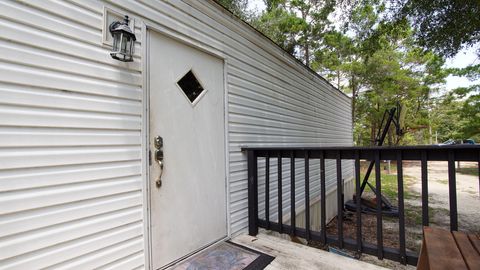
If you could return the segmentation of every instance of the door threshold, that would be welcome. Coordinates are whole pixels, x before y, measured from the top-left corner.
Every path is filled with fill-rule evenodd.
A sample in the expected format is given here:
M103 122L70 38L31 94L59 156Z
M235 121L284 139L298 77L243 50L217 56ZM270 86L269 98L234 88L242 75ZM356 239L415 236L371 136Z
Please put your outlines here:
M258 270L263 269L269 265L275 258L267 254L227 240L228 241L222 241L212 245L205 249L172 266L168 269L175 270L202 269L229 269Z
M230 240L231 238L227 236L225 236L206 245L182 257L158 269L161 270L166 270L173 269L178 265L182 263L190 258L207 249L213 247L222 243L225 241Z

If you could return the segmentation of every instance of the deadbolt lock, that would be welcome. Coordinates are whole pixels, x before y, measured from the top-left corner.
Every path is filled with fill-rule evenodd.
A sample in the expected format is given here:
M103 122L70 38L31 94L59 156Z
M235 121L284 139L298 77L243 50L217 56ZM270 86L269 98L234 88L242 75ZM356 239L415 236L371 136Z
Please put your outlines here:
M157 150L161 150L159 149L163 148L163 138L160 136L156 136L154 140L154 145Z

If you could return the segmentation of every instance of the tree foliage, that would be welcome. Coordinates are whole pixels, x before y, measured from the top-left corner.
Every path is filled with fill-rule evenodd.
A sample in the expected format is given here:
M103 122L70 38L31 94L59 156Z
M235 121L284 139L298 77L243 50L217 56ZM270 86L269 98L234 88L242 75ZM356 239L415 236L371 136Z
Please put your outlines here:
M312 55L319 49L319 40L321 40L331 24L328 18L333 11L335 6L335 0L264 0L267 9L257 18L251 22L254 26L269 37L288 52L300 59L309 67L311 64Z
M463 76L473 80L480 79L480 64L460 69L448 69L444 67L445 57L454 54L464 46L470 46L480 39L480 28L478 6L480 2L467 1L463 6L455 1L437 0L429 1L411 0L265 0L266 9L255 16L246 16L251 24L288 52L304 62L307 66L324 76L334 85L352 97L352 117L354 124L354 137L357 145L369 145L373 143L385 111L400 102L408 111L405 120L407 134L402 137L397 136L393 130L389 130L387 144L417 144L432 143L437 136L440 140L480 137L480 85L459 88L443 95L447 75ZM223 0L238 9L248 0Z
M216 2L224 7L238 17L245 20L249 20L252 15L247 10L247 8L249 0L215 0Z
M419 45L428 50L432 50L445 56L453 56L461 49L465 47L477 45L480 40L480 1L476 0L431 0L427 1L423 0L393 0L391 5L397 7L395 17L396 20L409 19L414 27L416 40Z

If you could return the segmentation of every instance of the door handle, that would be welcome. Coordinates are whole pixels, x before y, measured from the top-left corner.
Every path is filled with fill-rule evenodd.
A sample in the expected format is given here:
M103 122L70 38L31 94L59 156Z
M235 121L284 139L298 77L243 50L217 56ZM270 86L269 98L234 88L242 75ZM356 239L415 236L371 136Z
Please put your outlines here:
M162 177L164 166L164 162L163 143L163 138L160 136L156 136L154 139L154 146L156 149L154 153L154 158L155 160L158 164L160 168L160 173L158 177L155 182L157 187L160 188L162 184L161 175Z

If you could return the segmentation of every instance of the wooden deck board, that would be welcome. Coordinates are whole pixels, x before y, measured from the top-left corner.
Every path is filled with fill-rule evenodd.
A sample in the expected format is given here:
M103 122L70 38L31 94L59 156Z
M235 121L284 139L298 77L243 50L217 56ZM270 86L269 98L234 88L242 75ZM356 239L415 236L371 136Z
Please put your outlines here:
M480 253L480 235L476 234L470 234L472 233L468 234L468 236L473 246L474 246L478 253Z
M445 270L451 269L460 270L480 270L480 257L479 248L480 240L477 235L472 234L468 235L462 232L455 231L453 232L438 228L424 227L424 234L421 252L417 269L422 270L426 269Z
M463 269L467 270L467 267L464 262L462 255L457 247L455 240L452 234L449 233L445 233L445 230L438 229L434 228L426 227L424 229L424 235L425 243L427 243L428 262L429 262L430 269L446 270L455 269Z
M453 234L454 238L466 264L470 270L480 270L480 255L476 249L475 249L466 233L455 231L451 234Z

